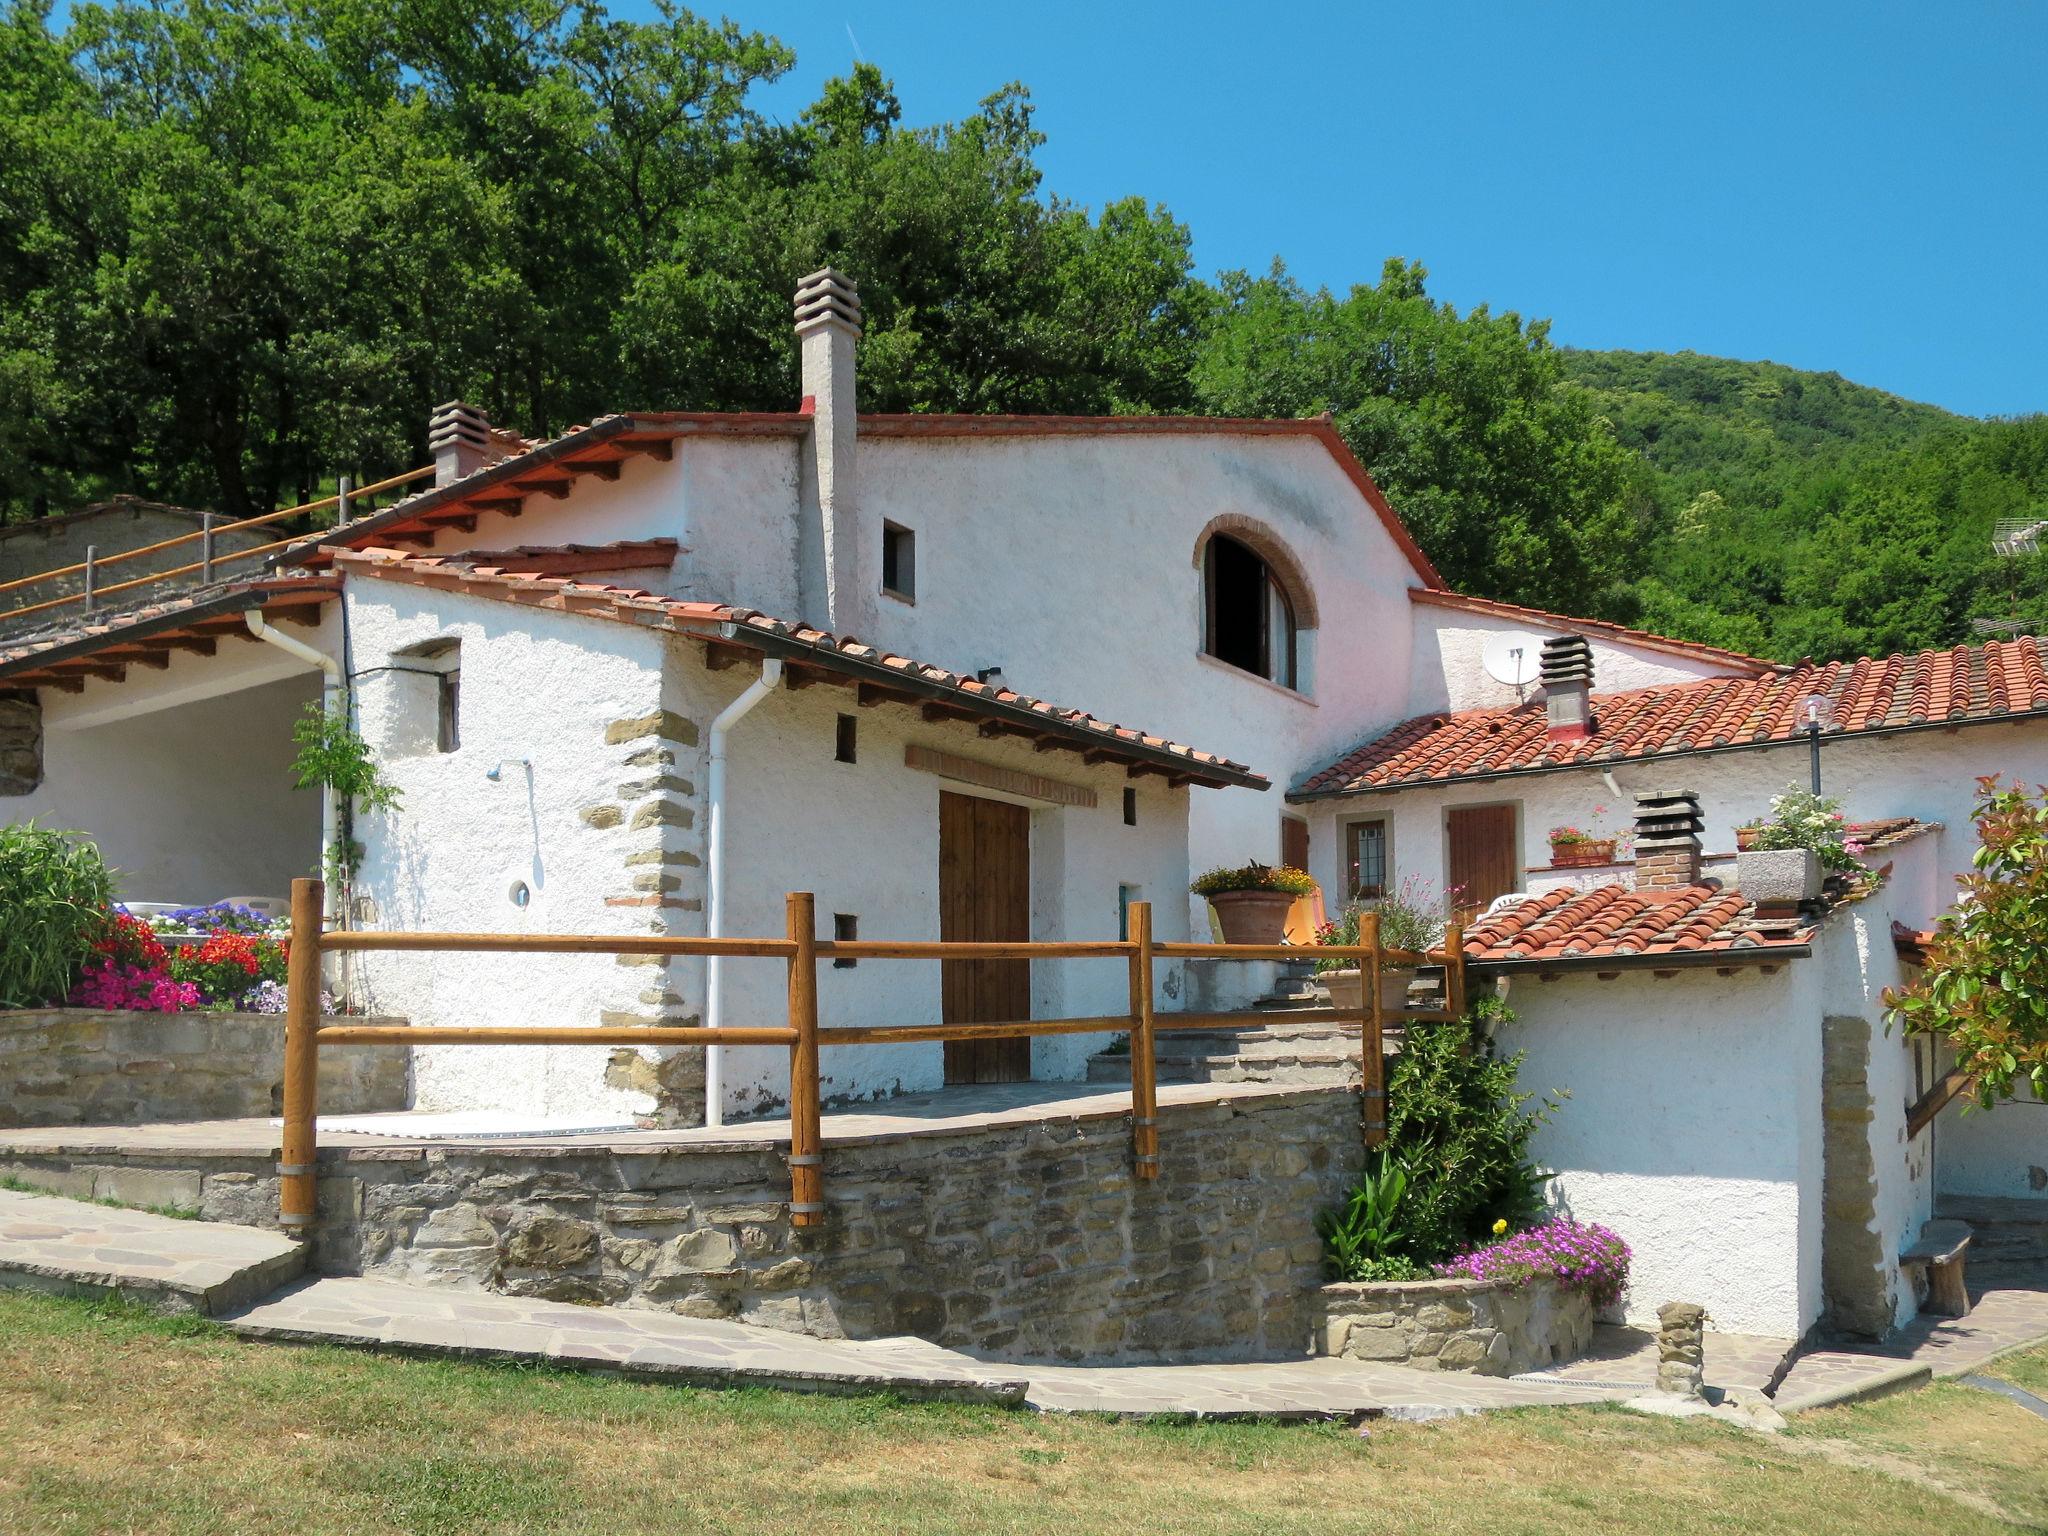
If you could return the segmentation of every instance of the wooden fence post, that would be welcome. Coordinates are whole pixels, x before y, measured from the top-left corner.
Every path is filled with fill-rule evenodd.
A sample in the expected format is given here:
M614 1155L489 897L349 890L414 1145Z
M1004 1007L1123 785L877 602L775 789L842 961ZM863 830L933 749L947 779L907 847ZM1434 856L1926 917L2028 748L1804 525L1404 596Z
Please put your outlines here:
M1130 962L1130 1001L1131 1017L1130 1052L1132 1087L1132 1139L1135 1176L1141 1180L1156 1180L1159 1173L1158 1146L1152 907L1148 901L1134 901L1128 906L1128 938L1134 946Z
M280 1224L296 1236L312 1226L317 1215L316 1140L318 1060L324 889L321 880L297 879L291 885L291 925L284 1051L279 1210Z
M818 1027L815 899L813 893L789 893L786 899L787 935L797 948L789 963L788 990L790 1027L797 1033L790 1053L790 1120L791 1221L795 1227L816 1227L824 1222L820 1107L821 1090Z
M1361 970L1364 1003L1361 1034L1361 1103L1364 1144L1369 1151L1381 1147L1386 1139L1386 1079L1381 988L1380 916L1376 911L1361 914L1359 942L1371 952Z

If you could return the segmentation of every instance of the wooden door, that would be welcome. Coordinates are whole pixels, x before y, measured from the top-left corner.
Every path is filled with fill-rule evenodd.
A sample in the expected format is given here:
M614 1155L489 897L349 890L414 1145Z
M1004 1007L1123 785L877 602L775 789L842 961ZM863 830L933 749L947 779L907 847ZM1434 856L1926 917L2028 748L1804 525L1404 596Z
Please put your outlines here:
M1451 908L1458 921L1467 922L1499 896L1519 889L1517 814L1513 804L1454 808L1447 813L1448 885L1458 891Z
M1030 812L1021 806L942 791L940 809L940 900L941 940L959 942L1028 941L1030 934ZM942 966L943 1020L948 1023L1025 1019L1031 1016L1030 961L943 961ZM1030 1040L946 1041L944 1048L944 1077L947 1084L1024 1081L1030 1078Z

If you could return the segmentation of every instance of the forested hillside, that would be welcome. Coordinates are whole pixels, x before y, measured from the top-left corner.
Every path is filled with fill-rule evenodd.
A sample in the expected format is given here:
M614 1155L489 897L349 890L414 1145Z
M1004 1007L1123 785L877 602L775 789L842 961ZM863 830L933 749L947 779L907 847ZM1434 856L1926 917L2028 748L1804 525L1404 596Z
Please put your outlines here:
M1644 575L1630 587L1637 622L1654 629L1786 659L1880 653L1978 638L1970 619L2019 617L2038 629L2048 620L2048 581L2038 556L2000 562L1990 549L1997 520L2048 516L2048 417L1980 423L1824 374L1690 354L1565 351L1565 376L1590 393L1620 442L1649 467L1658 507L1654 533L1642 553Z
M1304 289L1284 270L1196 275L1189 229L1144 198L1083 210L1042 186L1029 92L1008 84L960 123L909 126L882 70L864 63L789 123L765 120L750 99L793 61L773 37L665 6L646 24L551 0L136 0L72 5L59 25L48 0L0 0L0 520L41 515L119 490L243 515L308 499L345 472L368 478L422 462L430 407L460 396L532 436L623 408L785 409L797 398L788 304L796 277L830 261L858 278L866 312L860 403L869 410L1331 414L1448 578L1462 589L1790 657L1963 639L1972 615L2006 612L2005 577L2019 580L2021 612L2048 616L2048 581L1989 560L1991 520L2048 511L2048 421L1977 424L1821 375L1688 355L1561 352L1543 321L1433 300L1423 265L1396 259L1343 293Z

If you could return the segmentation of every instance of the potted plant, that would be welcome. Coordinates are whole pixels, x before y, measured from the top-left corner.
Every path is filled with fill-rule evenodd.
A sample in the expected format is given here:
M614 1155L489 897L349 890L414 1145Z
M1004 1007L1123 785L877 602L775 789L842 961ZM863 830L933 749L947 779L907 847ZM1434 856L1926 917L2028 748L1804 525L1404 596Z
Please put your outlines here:
M1426 883L1412 876L1403 882L1398 892L1368 904L1351 904L1337 919L1318 928L1314 942L1326 946L1356 946L1359 942L1361 918L1366 911L1376 911L1379 917L1379 942L1385 949L1423 951L1441 943L1445 922L1444 904ZM1339 958L1316 961L1317 978L1329 989L1333 1006L1350 1011L1363 1008L1363 975L1357 964ZM1416 966L1382 964L1380 971L1380 1000L1382 1014L1405 1012L1408 988Z
M1191 883L1191 892L1208 898L1217 915L1225 944L1277 945L1285 941L1287 916L1295 900L1314 891L1316 883L1302 870L1253 862L1243 867L1221 867L1207 872Z
M1819 896L1827 871L1860 871L1859 847L1849 841L1839 800L1794 786L1772 800L1770 819L1747 829L1751 835L1745 846L1738 828L1737 889L1759 905L1786 905L1811 900Z
M1551 829L1548 837L1553 867L1581 867L1614 863L1617 854L1617 838L1601 838L1572 826L1559 826Z

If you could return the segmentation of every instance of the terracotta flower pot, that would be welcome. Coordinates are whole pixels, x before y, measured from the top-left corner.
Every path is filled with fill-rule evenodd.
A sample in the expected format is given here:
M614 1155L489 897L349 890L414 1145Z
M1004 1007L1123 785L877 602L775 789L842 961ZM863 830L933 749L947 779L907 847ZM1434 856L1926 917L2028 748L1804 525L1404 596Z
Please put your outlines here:
M1277 945L1285 942L1287 916L1297 898L1287 892L1267 890L1240 890L1212 894L1209 899L1216 913L1225 944Z
M1551 844L1552 867L1585 867L1614 863L1618 839L1603 839Z
M1736 843L1738 851L1748 851L1754 848L1760 829L1752 826L1735 828Z

